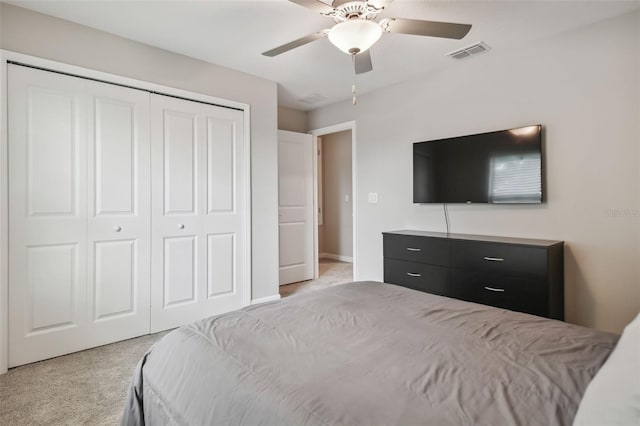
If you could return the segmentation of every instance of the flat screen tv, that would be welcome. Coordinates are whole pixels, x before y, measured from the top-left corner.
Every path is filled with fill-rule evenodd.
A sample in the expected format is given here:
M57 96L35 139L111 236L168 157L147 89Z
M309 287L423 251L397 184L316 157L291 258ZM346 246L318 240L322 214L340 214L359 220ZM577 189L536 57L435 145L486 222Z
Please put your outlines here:
M542 203L542 182L541 125L534 125L506 130L416 143L413 144L413 203Z

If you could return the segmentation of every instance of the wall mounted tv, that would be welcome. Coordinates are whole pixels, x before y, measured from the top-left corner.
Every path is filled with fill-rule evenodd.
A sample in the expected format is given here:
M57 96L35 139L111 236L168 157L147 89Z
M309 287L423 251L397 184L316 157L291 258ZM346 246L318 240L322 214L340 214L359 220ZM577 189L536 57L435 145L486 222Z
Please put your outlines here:
M413 203L542 203L542 183L541 124L512 129L417 143L413 143Z

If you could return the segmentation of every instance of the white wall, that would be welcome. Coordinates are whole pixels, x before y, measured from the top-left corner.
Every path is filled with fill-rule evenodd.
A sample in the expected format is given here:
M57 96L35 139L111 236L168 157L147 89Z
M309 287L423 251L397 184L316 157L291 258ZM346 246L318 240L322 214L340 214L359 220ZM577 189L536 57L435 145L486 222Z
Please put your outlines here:
M322 136L323 198L323 224L318 232L322 234L322 246L319 252L352 258L353 252L353 228L352 205L352 137L351 130L349 130ZM348 202L344 199L348 195Z
M381 231L406 228L445 231L442 205L412 205L412 142L428 140L539 123L545 125L545 142L547 203L532 206L450 205L451 232L557 239L566 241L565 260L566 319L570 322L618 333L640 310L640 16L636 13L606 21L541 41L520 51L496 51L455 63L448 70L361 96L357 108L345 102L310 112L310 128L314 129L350 120L357 120L358 148L356 162L358 173L356 275L361 279L383 279ZM379 192L379 204L367 204L367 192Z
M308 129L308 113L306 112L284 107L278 107L278 129L302 133L306 133Z
M252 209L258 213L252 215L252 299L278 295L277 173L277 83L156 48L73 23L10 5L1 3L0 48L145 81L251 104L251 171Z

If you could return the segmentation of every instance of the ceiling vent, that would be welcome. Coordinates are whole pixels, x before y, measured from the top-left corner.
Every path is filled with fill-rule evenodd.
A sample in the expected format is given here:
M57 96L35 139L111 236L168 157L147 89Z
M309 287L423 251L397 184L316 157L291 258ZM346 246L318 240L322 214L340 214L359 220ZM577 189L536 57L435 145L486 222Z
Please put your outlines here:
M471 45L465 47L461 49L449 53L446 55L456 59L464 59L477 54L483 53L491 49L489 46L483 42L478 42Z
M327 97L323 95L318 93L314 93L298 100L298 102L309 105L317 104L318 103L324 101L328 99Z

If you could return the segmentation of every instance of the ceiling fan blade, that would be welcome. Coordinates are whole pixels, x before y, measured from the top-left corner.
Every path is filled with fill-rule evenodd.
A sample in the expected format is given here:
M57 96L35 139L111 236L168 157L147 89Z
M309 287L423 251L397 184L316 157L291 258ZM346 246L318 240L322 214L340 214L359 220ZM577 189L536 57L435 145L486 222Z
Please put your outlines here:
M262 53L263 56L273 57L279 55L288 51L312 42L319 39L326 37L328 31L324 30L325 31L320 31L295 40L275 48Z
M360 53L355 56L355 74L363 74L369 72L373 70L370 52L370 50L366 50L365 52Z
M393 0L368 0L368 3L374 6L379 9L382 8L387 8L389 5Z
M437 37L455 39L462 39L468 33L472 26L467 24L462 24L442 22L417 20L398 18L391 18L387 20L386 31L393 33L409 34L423 36Z
M333 6L329 5L318 0L288 0L293 3L294 3L311 10L323 14L327 14L333 12Z
M335 8L345 3L351 2L355 0L333 0L332 5L331 3L332 8Z

